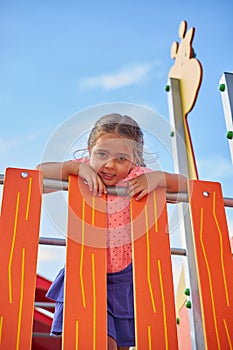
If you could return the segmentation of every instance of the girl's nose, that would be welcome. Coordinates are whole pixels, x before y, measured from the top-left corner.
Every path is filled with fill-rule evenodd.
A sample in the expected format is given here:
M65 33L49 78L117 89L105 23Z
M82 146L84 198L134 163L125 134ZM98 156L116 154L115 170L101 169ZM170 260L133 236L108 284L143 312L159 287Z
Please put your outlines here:
M104 165L105 167L109 168L113 168L115 165L115 159L113 158L109 158Z

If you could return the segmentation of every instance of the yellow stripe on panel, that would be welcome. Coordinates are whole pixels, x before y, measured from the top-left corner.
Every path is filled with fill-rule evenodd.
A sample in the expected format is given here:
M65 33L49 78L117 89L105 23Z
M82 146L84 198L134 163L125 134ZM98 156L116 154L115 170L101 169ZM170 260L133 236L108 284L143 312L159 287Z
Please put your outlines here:
M76 320L76 328L75 332L76 330L75 335L76 335L75 338L75 350L78 350L79 344L78 346L79 340L79 320Z
M150 265L151 261L150 254L150 247L149 236L148 219L147 205L145 205L145 211L146 229L146 235L147 253L147 277L150 294L152 304L153 312L156 313L156 309L153 292L151 281L150 275L151 277Z
M205 209L201 208L200 219L200 241L205 262L207 270L208 275L209 285L211 297L211 301L213 314L215 331L217 339L218 347L219 350L220 348L220 341L218 331L217 323L215 306L213 292L213 288L211 274L207 256L206 253L203 240L203 222L204 210Z
M20 196L20 192L18 192L17 195L16 207L15 214L14 225L12 241L10 252L9 262L8 269L8 276L9 294L9 299L10 305L12 302L12 264L13 256L15 244L16 235L18 219L19 206Z
M132 199L130 199L130 204L129 202L130 208L130 226L131 238L131 242L133 242L134 238L134 234L133 219L133 212L132 207L133 209L132 203ZM132 244L132 250L134 250L134 244ZM131 255L134 256L134 255L135 254Z
M26 214L25 219L28 220L28 216L30 204L31 197L32 181L32 177L30 177L29 182L28 194L27 201L26 210Z
M153 198L154 210L154 215L155 219L154 217L155 223L155 232L158 232L158 216L157 212L156 197L156 193L154 190L153 194Z
M225 319L223 319L224 326L226 331L227 338L230 350L233 350L232 344L231 341L229 332L227 324Z
M220 248L221 262L221 266L224 283L224 287L225 291L226 299L227 306L229 306L229 298L227 286L225 268L224 264L223 251L223 236L221 231L220 226L217 219L216 212L216 192L213 192L213 215L216 225L219 234L220 242Z
M84 286L83 275L83 268L84 250L84 234L85 216L85 201L83 198L82 203L82 241L81 245L80 262L80 280L82 295L83 306L86 307L86 302Z
M3 322L3 316L1 316L0 319L0 346L1 344L2 336Z
M23 305L24 291L24 284L25 266L25 248L23 248L22 251L22 261L21 276L20 293L19 311L18 321L17 336L16 345L16 349L18 350L20 345L20 334L21 330L22 312Z
M166 346L165 349L167 350L168 348L168 335L167 324L166 309L165 300L164 291L162 275L161 266L161 262L159 258L158 263L158 269L159 273L160 287L162 299L163 316L164 324L164 328L165 346Z
M152 350L152 346L151 331L151 327L152 326L148 325L148 346L149 350Z
M96 287L95 270L95 257L93 252L91 256L92 260L92 277L93 295L93 350L96 350Z

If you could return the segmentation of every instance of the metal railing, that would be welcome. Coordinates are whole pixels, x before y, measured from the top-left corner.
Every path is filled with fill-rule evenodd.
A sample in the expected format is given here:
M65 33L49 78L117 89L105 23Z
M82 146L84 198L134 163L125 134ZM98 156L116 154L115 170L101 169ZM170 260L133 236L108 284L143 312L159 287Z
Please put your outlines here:
M43 182L43 186L44 190L59 191L59 190L68 191L68 181L51 179L47 178L44 178ZM166 198L168 202L174 203L181 202L188 202L188 194L186 193L170 193L166 192ZM125 187L117 186L113 186L115 187L108 186L107 189L107 193L111 195L126 196L127 196L126 188ZM233 207L233 198L227 197L223 197L225 207ZM4 185L4 174L0 174L0 185Z

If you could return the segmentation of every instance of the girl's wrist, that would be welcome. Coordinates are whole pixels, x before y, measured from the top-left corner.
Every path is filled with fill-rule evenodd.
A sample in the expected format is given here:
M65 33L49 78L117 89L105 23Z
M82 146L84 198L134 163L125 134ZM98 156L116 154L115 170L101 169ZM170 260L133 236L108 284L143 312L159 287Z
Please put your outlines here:
M166 189L167 185L166 173L162 171L156 171L156 180L157 182L156 187L165 187Z

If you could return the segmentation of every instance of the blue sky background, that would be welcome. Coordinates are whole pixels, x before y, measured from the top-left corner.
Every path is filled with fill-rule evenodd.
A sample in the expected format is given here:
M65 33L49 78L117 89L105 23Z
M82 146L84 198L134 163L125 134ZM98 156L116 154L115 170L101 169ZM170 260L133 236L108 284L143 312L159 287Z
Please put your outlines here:
M173 41L179 41L178 31L180 22L186 20L189 28L196 27L193 45L198 58L203 66L203 79L197 102L188 119L200 179L206 179L221 182L224 196L233 197L232 181L233 177L233 167L230 155L220 91L217 89L223 72L233 72L233 23L232 18L233 2L229 0L217 1L171 1L161 2L146 0L92 1L88 0L72 1L47 0L35 1L15 1L0 1L0 173L4 173L7 167L33 168L41 161L45 147L58 127L78 112L99 104L120 102L141 105L154 110L169 121L167 94L164 90L173 61L170 56L170 49ZM64 250L60 248L45 248L40 248L38 271L51 279L64 261ZM41 235L56 235L53 225L45 219L41 229ZM233 227L233 216L229 213L229 228ZM154 149L162 159L164 153ZM151 128L155 127L152 120Z

